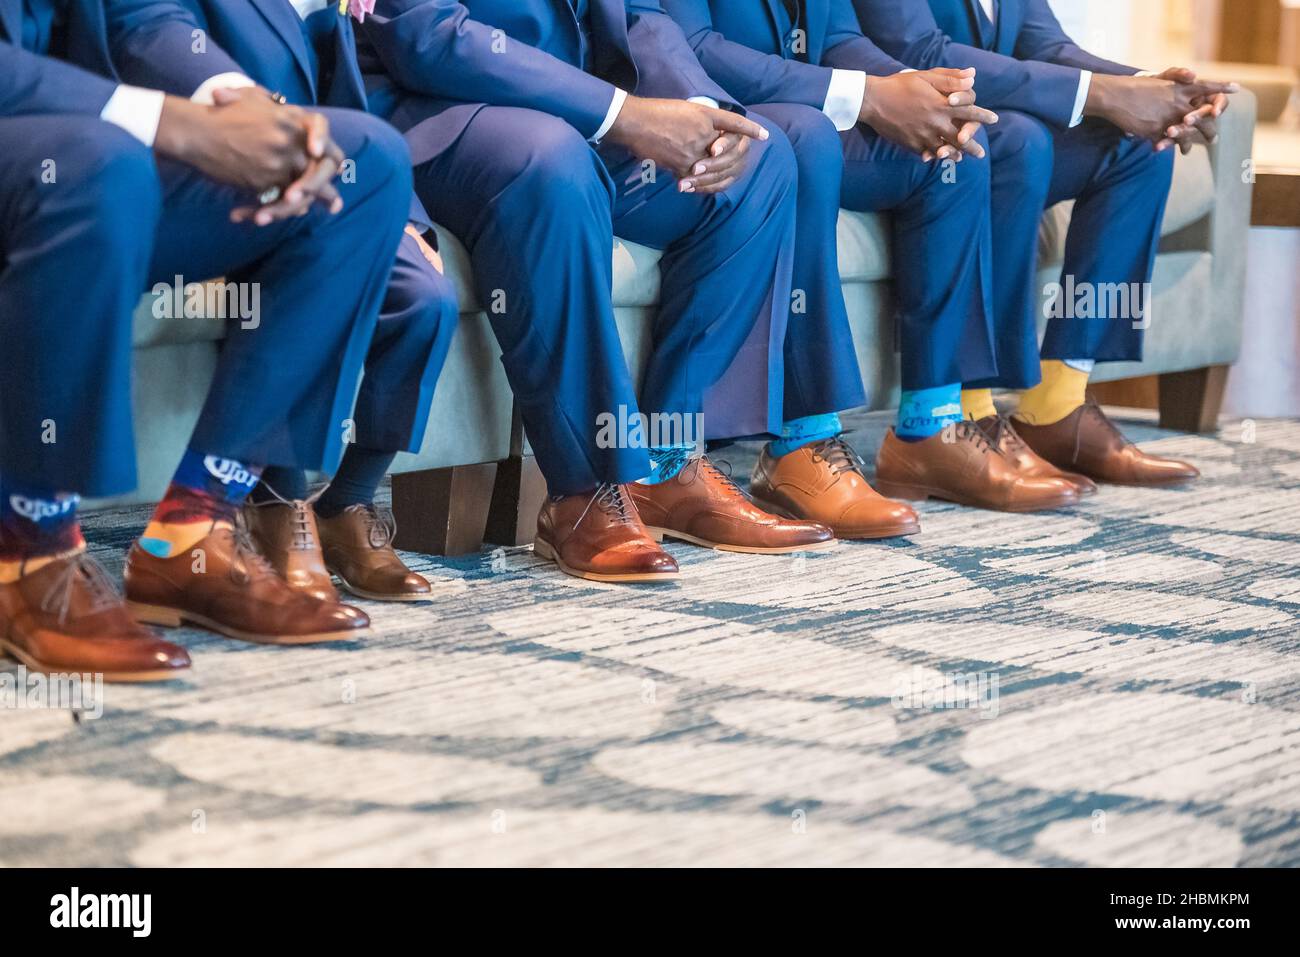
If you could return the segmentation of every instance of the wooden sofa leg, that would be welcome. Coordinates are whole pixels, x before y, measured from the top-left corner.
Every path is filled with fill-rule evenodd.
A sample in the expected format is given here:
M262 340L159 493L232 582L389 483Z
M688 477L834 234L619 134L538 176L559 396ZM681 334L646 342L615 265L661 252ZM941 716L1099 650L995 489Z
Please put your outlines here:
M394 475L392 482L392 505L397 524L396 547L425 554L460 555L477 552L483 543L498 463L485 464L418 471Z
M1167 429L1197 433L1212 432L1216 430L1229 370L1228 365L1216 365L1183 372L1160 374L1159 379L1159 396L1160 426Z
M498 464L485 536L485 542L498 545L520 545L529 544L535 539L538 513L547 494L547 485L533 455L513 455Z

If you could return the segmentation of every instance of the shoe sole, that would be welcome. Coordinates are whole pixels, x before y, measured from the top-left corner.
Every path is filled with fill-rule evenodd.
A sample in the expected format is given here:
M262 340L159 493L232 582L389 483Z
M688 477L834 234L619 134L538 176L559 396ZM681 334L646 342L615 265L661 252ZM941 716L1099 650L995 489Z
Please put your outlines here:
M773 547L746 546L708 541L679 531L647 525L647 530L656 542L663 542L665 537L716 550L747 554L790 554L800 552L823 550L832 547L837 543L835 538L822 542L800 545Z
M431 601L433 596L429 594L403 595L386 595L368 591L352 585L343 577L338 575L343 590L356 597L375 601L392 602L402 602Z
M30 670L46 674L95 674L100 676L105 683L144 683L174 680L186 674L190 669L189 664L181 668L151 671L129 672L96 672L48 665L31 656L6 640L0 639L0 652L12 657Z
M223 624L199 614L163 606L128 601L127 606L139 622L160 627L173 628L189 624L205 629L229 638L257 644L290 646L353 640L368 632L368 628L334 632L326 632L303 635L270 635L247 632Z
M534 553L540 557L554 562L564 573L577 578L598 582L619 583L630 583L645 582L658 583L674 581L679 577L679 572L643 573L634 573L622 575L614 575L583 571L567 565L547 542L539 538L534 541Z
M921 529L918 521L886 529L878 528L836 528L831 526L837 540L879 540L920 534ZM818 521L795 514L792 510L754 496L754 503L765 510L784 518L800 521Z
M977 502L957 496L949 491L914 485L890 482L878 478L875 484L877 491L885 497L914 501L938 500L978 509L1011 513L1024 513L1057 510L1077 505L1079 501L1078 493L1068 497L1064 496L1056 500L1020 505L996 505Z

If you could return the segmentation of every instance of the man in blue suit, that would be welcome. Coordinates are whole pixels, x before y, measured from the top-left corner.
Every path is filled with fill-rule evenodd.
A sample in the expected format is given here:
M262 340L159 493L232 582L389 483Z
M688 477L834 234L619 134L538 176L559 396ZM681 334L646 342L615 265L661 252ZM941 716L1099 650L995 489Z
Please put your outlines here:
M78 495L109 496L129 491L136 481L130 404L131 316L140 293L152 283L225 277L261 307L229 327L205 406L169 492L151 524L153 542L133 548L126 577L135 612L150 621L172 625L186 619L237 637L271 643L352 637L369 622L358 610L295 592L268 568L234 524L237 506L266 464L331 470L338 461L358 379L410 203L409 155L401 138L379 121L358 113L350 124L334 111L307 112L275 101L265 90L225 91L209 107L141 85L132 43L161 29L192 35L174 4L140 0L0 0L0 334L5 342L0 397L0 644L34 668L93 671L135 680L168 676L188 664L183 652L137 626L99 569L86 559L75 511ZM357 175L334 181L346 155ZM216 52L219 72L238 71L234 62Z
M793 222L793 162L785 141L742 116L733 100L703 71L680 31L652 0L381 0L359 30L359 50L373 109L404 130L416 165L416 189L432 216L464 241L472 257L477 289L503 348L505 366L551 495L539 518L537 550L574 575L613 581L659 579L676 572L675 562L651 540L664 534L715 547L756 552L790 551L826 542L832 534L819 524L786 521L758 509L689 445L698 434L652 437L649 457L638 437L599 429L609 418L692 424L756 327L765 366L770 338L782 332L789 276L785 254ZM613 318L611 262L614 234L664 250L653 349L637 404ZM708 412L704 423L712 436L765 430L771 419L761 372L748 378L748 401Z
M1002 420L997 435L1015 445L1022 437L1042 459L1091 479L1129 484L1166 484L1190 480L1199 473L1188 464L1149 456L1129 444L1095 404L1086 403L1085 390L1094 362L1140 360L1150 304L1146 302L1172 170L1175 143L1185 148L1216 136L1214 119L1224 111L1232 84L1199 84L1189 70L1174 69L1153 77L1086 52L1069 39L1046 0L853 0L864 31L899 61L920 69L961 64L977 68L979 101L999 112L1002 121L988 132L992 173L994 288L999 372L963 396L967 415L988 425L998 423L989 387L1027 389L1013 426ZM1121 299L1097 295L1097 309L1080 313L1058 295L1040 351L1035 323L1041 304L1035 278L1039 223L1044 209L1067 198L1077 200L1066 246L1063 289L1132 291ZM1116 302L1130 302L1125 314L1113 314Z
M916 531L916 514L907 506L880 498L865 481L860 460L841 438L838 412L863 404L864 399L842 294L836 251L836 225L841 205L858 211L893 211L895 289L898 302L903 391L897 425L887 439L880 475L909 494L916 489L973 506L1022 510L1060 507L1078 500L1073 487L1057 478L1022 475L1005 468L979 431L960 422L960 384L995 374L989 319L988 172L975 131L998 117L973 105L971 72L948 69L913 74L862 35L848 0L664 0L713 78L755 112L784 129L794 146L800 173L794 287L805 294L804 313L792 313L786 340L786 421L780 439L768 445L755 467L751 489L760 500L830 525L843 537L874 538ZM857 507L844 508L849 488L856 491ZM954 161L970 152L976 158L957 167Z
M454 289L432 262L440 261L423 235L430 227L422 206L412 193L411 222L406 226L386 291L355 412L355 441L348 446L335 476L319 497L309 496L306 474L301 469L274 468L266 470L245 514L261 551L291 584L323 597L337 597L329 575L336 574L351 593L382 600L416 600L429 596L428 581L408 570L391 546L390 517L374 508L374 494L398 451L419 451L425 431L434 388L449 349L457 317ZM352 18L334 0L181 0L191 35L170 29L134 35L129 49L143 82L177 95L207 101L216 89L237 89L256 85L279 92L294 104L364 112L367 107L365 88L356 60ZM221 73L227 55L243 72ZM357 112L339 114L343 123L357 120ZM205 43L195 44L192 35L203 35Z

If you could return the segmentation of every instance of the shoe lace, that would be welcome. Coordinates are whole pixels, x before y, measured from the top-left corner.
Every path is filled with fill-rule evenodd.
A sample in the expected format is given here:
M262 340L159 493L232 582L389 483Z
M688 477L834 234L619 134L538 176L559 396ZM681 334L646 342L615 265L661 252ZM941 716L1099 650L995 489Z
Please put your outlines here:
M344 509L345 512L361 514L366 525L368 543L374 549L381 549L387 547L395 540L396 530L396 519L391 509L368 504L355 504Z
M1104 430L1125 447L1132 444L1116 425L1111 421L1095 398L1089 397L1086 401L1084 407L1084 413L1079 419L1076 425L1075 436L1075 446L1076 458L1080 447L1083 418L1091 417L1100 423Z
M82 584L90 600L85 614L91 614L119 605L122 598L113 581L101 564L83 552L68 559L41 603L42 611L55 615L60 625L66 622L70 611L75 585Z
M994 421L986 427L980 426L985 432L994 448L1001 449L1005 446L1014 451L1020 451L1026 448L1024 441L1016 430L1010 414L1001 413L994 417Z
M699 471L703 470L718 482L724 495L752 504L752 498L732 479L732 467L729 461L721 460L720 465L715 463L702 453L689 454L687 463L678 476L678 480L688 483L694 481ZM689 470L690 476L686 478Z
M261 578L277 578L273 567L259 550L248 527L246 519L242 512L237 512L230 530L234 548L234 561L231 566L230 573L232 580L242 586Z
M271 495L273 502L254 503L253 507L258 508L276 504L287 506L293 511L290 549L301 551L313 551L320 548L311 518L310 510L328 486L323 486L303 500L290 500L278 493L270 484L263 481L260 485Z
M601 483L592 494L586 506L574 525L575 530L594 507L607 514L616 525L634 525L636 520L634 511L622 485L611 483Z
M815 462L819 460L826 462L835 476L849 472L855 472L865 477L865 462L839 435L812 443L809 448Z
M956 438L960 441L969 441L982 451L986 450L999 455L1003 455L1000 446L975 420L964 419L954 424ZM999 426L999 432L1003 427Z

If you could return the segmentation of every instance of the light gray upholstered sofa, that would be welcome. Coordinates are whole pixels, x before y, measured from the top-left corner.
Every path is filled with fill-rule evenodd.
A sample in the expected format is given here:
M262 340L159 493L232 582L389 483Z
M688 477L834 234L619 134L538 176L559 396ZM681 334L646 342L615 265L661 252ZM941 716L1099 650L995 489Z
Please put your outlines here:
M494 491L489 541L527 539L542 489L528 461L494 338L472 290L467 253L456 240L441 234L444 257L459 294L463 313L449 360L437 388L431 422L421 454L400 456L393 497L405 546L435 551L464 551L478 546ZM1226 116L1220 144L1179 157L1155 273L1156 302L1143 363L1102 366L1098 380L1149 374L1178 375L1179 394L1193 394L1205 371L1233 363L1240 345L1246 231L1252 198L1243 166L1250 154L1255 117L1255 98L1243 92ZM147 296L138 311L135 329L136 361L134 385L141 479L137 502L160 496L199 411L223 330L221 323L199 319L155 320ZM840 266L858 356L873 407L884 408L895 400L898 378L890 300L891 254L886 217L844 212L839 223ZM642 368L658 286L657 252L628 243L615 243L614 293L618 322L632 369ZM1070 203L1049 210L1042 229L1041 260L1043 282L1059 279Z

